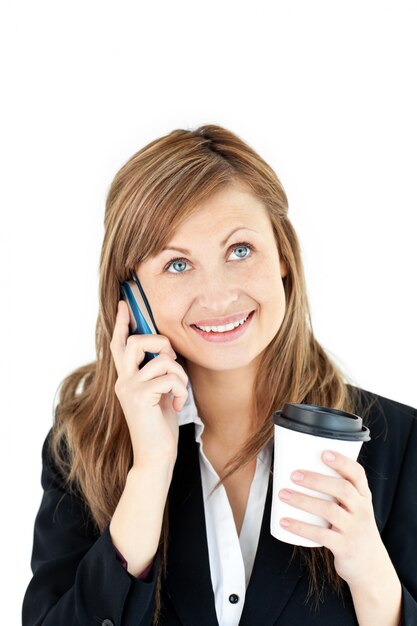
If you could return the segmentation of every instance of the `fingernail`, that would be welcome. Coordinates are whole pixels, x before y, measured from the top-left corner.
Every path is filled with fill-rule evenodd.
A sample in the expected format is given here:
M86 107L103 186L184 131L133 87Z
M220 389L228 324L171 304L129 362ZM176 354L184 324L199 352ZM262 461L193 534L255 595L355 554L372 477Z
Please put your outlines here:
M323 456L324 460L330 462L335 461L335 455L333 453L329 452L325 452Z
M291 478L296 481L301 481L304 479L304 475L303 473L299 471L296 471L291 474Z
M289 521L284 518L280 520L280 522L281 526L286 527L290 526L289 525Z

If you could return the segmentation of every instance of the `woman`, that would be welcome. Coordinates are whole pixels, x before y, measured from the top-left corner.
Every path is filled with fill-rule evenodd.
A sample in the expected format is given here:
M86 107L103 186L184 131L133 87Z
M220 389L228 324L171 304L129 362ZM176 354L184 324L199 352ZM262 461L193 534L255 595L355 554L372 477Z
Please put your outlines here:
M63 382L53 425L43 446L43 498L36 521L32 561L33 576L23 602L23 624L53 626L171 625L274 626L305 623L317 625L410 626L417 623L417 576L412 555L417 553L417 508L414 498L417 458L416 410L351 385L313 335L298 239L289 220L287 197L274 171L240 137L219 126L209 125L193 130L177 130L148 144L128 161L117 174L108 193L100 268L100 309L96 330L97 360L75 371ZM296 480L289 486L294 513L287 528L293 533L319 542L322 548L302 548L279 541L270 534L273 423L270 416L287 402L308 403L359 413L370 428L372 439L363 446L357 462L337 453L333 461L322 460L341 474L337 479L304 471L304 486L335 496L334 504L298 493ZM159 335L129 335L129 307L120 297L120 285L134 273L140 281L154 315ZM325 517L332 525L326 529L297 522L297 507ZM145 352L158 355L145 363Z

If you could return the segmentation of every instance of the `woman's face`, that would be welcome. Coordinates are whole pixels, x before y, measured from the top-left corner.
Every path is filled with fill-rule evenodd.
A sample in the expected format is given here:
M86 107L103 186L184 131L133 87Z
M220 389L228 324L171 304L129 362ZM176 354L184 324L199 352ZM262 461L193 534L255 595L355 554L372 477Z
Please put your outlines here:
M196 365L213 370L229 370L242 368L260 356L279 330L285 311L285 295L282 279L286 274L285 262L280 260L269 216L263 204L242 185L234 183L214 195L199 206L197 211L178 227L167 249L139 264L135 269L147 297L160 333L168 337L174 350ZM249 320L231 331L225 325L233 320L243 321L250 312ZM203 326L205 330L198 330L194 325Z

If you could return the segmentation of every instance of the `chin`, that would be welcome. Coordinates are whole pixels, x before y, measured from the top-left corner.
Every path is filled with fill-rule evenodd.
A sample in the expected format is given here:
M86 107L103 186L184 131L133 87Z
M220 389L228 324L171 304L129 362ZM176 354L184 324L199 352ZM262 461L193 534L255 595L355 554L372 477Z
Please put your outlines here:
M188 361L199 367L214 371L231 371L244 369L256 360L260 358L263 351L252 356L248 356L247 351L242 359L239 359L235 354L230 356L230 358L224 355L220 355L216 358L213 356L202 357L196 358L195 355L190 355L186 357L187 361Z

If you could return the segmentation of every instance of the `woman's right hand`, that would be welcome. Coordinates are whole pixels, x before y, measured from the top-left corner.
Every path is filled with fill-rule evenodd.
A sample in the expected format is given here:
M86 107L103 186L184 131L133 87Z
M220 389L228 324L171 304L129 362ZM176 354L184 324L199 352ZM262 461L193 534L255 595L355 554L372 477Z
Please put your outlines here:
M187 386L188 377L181 365L175 361L176 356L166 336L151 334L129 335L129 311L127 303L120 299L113 335L110 346L118 376L115 386L115 392L124 413L130 433L133 451L133 467L146 467L162 463L174 464L176 459L179 433L178 418L176 412L181 410L188 396ZM158 353L157 357L153 358L139 370L139 366L144 359L144 352ZM169 395L170 391L174 397L172 401Z

